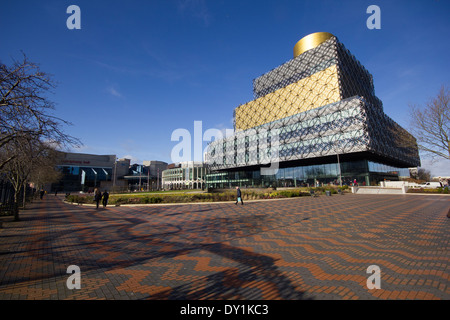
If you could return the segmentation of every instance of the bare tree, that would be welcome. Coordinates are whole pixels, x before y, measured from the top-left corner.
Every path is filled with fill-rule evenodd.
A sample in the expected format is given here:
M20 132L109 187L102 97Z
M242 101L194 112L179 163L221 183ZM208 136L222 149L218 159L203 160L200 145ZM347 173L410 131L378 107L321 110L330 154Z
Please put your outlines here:
M38 65L29 61L24 54L22 61L13 60L11 67L0 62L0 173L9 180L14 189L14 214L15 220L19 220L19 198L20 192L32 179L38 183L49 182L58 175L54 172L54 158L55 148L61 148L69 146L78 146L82 143L76 138L64 133L62 127L71 123L51 115L55 104L46 97L56 87L50 76L40 70Z
M54 104L45 96L55 88L55 84L49 75L41 71L38 65L29 61L24 54L22 61L13 60L12 66L7 66L0 61L0 153L4 153L0 161L0 170L10 161L11 161L18 155L14 153L5 154L6 145L14 141L28 139L45 141L62 147L70 145L75 146L82 144L79 140L63 132L62 126L71 124L68 122L52 115L51 112L54 108Z
M49 147L45 152L45 157L38 158L36 162L37 166L32 172L29 177L29 182L32 182L36 188L43 188L47 185L57 182L61 179L62 175L60 171L56 169L58 155L57 151Z
M421 180L427 181L431 181L431 173L430 171L423 168L419 168L418 171L418 179Z
M19 221L19 205L20 201L19 197L22 189L25 190L26 186L32 181L36 187L43 187L46 183L56 182L61 174L56 170L57 158L58 152L52 146L37 139L33 139L20 137L5 145L9 155L14 155L14 157L4 165L3 175L9 180L14 189L14 219ZM23 193L24 198L26 193ZM25 204L25 197L23 200Z
M7 152L2 154L3 157L7 156L9 160L4 165L4 174L14 188L14 216L15 220L19 220L18 212L19 204L19 195L22 188L26 183L32 171L35 164L33 162L34 158L37 158L41 155L35 143L40 140L32 140L23 136L20 136L6 144L5 145L3 150Z
M442 86L437 96L429 101L424 108L422 108L415 106L410 106L411 124L411 131L417 140L419 148L426 156L430 156L432 159L439 158L450 160L450 90L444 86Z

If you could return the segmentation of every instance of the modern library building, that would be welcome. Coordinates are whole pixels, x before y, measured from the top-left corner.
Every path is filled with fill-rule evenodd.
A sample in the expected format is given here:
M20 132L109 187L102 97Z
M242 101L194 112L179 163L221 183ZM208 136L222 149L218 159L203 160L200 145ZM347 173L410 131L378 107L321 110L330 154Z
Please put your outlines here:
M361 185L375 185L384 180L398 180L403 177L409 177L409 168L420 166L417 144L415 138L384 113L382 102L375 95L372 76L335 36L326 32L317 32L302 38L294 47L294 58L253 80L253 100L234 109L234 134L209 144L205 159L209 169L206 179L207 188L225 188L238 185L252 187L292 187L325 183L346 184L356 182Z

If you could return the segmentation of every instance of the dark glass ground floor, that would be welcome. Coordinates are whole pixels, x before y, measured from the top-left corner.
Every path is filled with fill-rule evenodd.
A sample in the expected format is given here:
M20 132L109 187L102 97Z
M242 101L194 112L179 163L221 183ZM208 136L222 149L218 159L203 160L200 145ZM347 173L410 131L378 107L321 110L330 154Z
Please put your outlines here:
M57 169L61 174L59 181L51 185L51 192L58 191L85 191L85 192L94 190L94 188L100 187L102 182L107 182L112 180L113 172L112 168L104 167L105 168L96 167L68 166L58 166Z
M331 163L300 165L294 162L294 166L284 163L275 175L261 175L260 168L248 168L229 170L225 170L212 172L206 176L206 184L208 188L231 188L236 186L245 187L300 187L305 186L309 187L327 185L331 184L336 185L340 185L340 178L342 181L342 185L352 185L355 181L359 185L378 185L380 181L386 180L397 181L401 178L409 178L409 168L402 168L371 160L363 159L365 160L355 160Z

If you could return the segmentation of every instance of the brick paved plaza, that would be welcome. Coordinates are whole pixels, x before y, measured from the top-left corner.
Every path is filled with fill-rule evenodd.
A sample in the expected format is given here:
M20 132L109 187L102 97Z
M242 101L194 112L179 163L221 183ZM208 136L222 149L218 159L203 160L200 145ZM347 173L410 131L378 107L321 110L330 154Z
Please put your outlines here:
M49 194L41 201L37 200L21 213L22 222L5 221L0 232L0 300L35 299L108 299L202 299L283 300L306 299L450 299L449 272L450 219L446 217L450 204L450 197L433 195L339 195L246 202L244 206L227 203L176 205L160 205L133 207L112 207L97 210L91 206L78 206L63 203L62 198ZM81 289L67 289L66 282L70 275L66 272L69 265L77 265L81 272ZM381 270L381 289L367 289L367 279L372 275L366 272L370 265L377 265Z

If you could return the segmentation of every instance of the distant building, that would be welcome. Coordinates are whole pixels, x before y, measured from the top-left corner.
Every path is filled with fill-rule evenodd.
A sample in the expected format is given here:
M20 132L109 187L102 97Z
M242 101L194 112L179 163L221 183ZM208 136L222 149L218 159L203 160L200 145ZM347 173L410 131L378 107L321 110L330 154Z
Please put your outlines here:
M168 165L166 162L153 160L151 161L143 161L142 165L138 164L134 164L129 167L128 173L123 177L127 182L129 190L134 191L143 191L158 190L162 189L162 181L161 177L163 171L167 169Z
M207 186L205 184L206 168L202 162L187 161L189 162L176 163L168 165L168 169L162 172L162 187L167 190L180 189L202 189Z
M125 158L121 158L116 161L114 168L113 183L113 188L110 190L127 190L128 188L128 182L123 178L129 173L130 167L130 161L132 160Z
M418 179L418 167L411 167L413 168L409 168L409 177L414 179Z
M150 175L155 177L159 177L160 181L161 179L162 172L168 168L168 163L161 161L151 160L153 161L143 161L143 166L147 167L150 172Z
M93 188L109 189L112 187L114 176L113 178L116 155L98 155L78 153L59 152L58 161L56 167L62 174L60 181L51 185L51 191L57 190L70 192L73 191L87 191L95 189Z
M162 173L167 167L167 163L160 161L144 161L143 165L136 164L130 165L130 159L125 158L117 159L115 155L101 155L78 153L60 152L56 167L62 174L61 178L58 182L54 183L47 189L68 192L80 191L89 192L97 188L101 190L114 190L118 191L137 190L152 190L161 189L161 177Z

